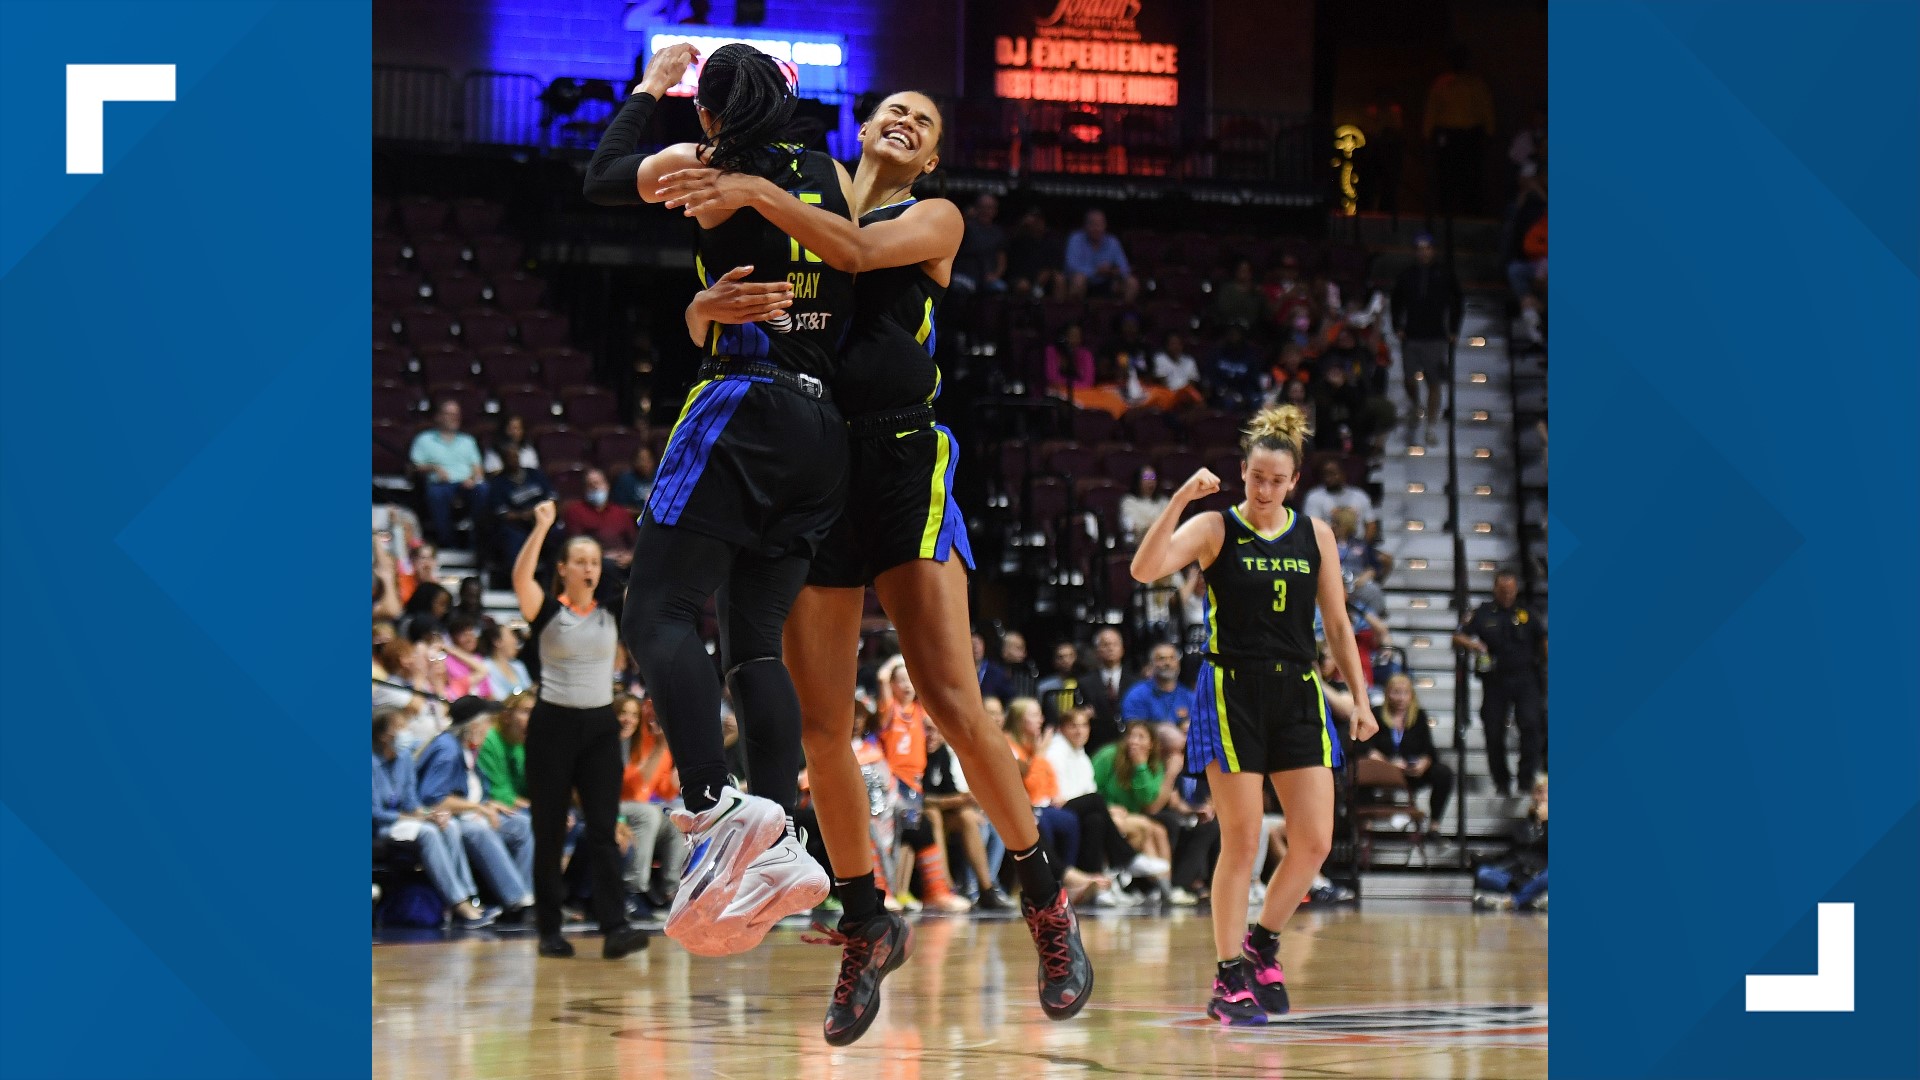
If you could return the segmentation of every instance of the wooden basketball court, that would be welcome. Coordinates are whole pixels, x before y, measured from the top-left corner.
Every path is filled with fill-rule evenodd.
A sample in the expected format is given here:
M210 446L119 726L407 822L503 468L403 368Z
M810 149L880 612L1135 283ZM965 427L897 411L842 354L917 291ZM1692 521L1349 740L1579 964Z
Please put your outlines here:
M646 953L617 962L599 960L597 937L579 936L574 960L539 960L528 933L477 932L455 940L373 947L373 1077L394 1080L431 1076L610 1080L641 1077L1069 1077L1471 1077L1477 1080L1542 1077L1547 1073L1547 916L1470 913L1461 905L1385 901L1362 910L1302 911L1283 943L1295 1012L1264 1028L1223 1029L1204 1015L1213 952L1205 915L1088 914L1082 935L1098 971L1094 999L1075 1021L1049 1023L1034 1002L1035 955L1022 921L978 916L918 918L911 962L887 980L884 1010L863 1041L842 1050L824 1044L819 1028L837 966L838 949L802 943L797 929L781 928L750 954L724 959L697 959L660 937Z

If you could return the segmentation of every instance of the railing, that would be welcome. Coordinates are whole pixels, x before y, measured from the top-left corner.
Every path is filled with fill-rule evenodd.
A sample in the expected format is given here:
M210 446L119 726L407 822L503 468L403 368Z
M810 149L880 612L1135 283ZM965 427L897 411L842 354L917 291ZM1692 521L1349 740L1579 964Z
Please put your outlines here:
M1453 608L1464 620L1471 602L1468 581L1457 442L1457 402L1458 378L1454 345L1450 345L1446 370L1449 381L1446 396L1446 424L1448 447L1448 513L1452 528L1453 594ZM1467 746L1466 733L1471 711L1471 668L1469 652L1455 645L1454 718L1456 845L1463 866L1467 859Z
M460 85L463 142L480 145L551 146L550 124L541 100L545 87L532 75L477 70L466 75Z
M449 72L437 68L376 65L373 71L373 134L375 139L444 144L458 142L455 124L460 88Z

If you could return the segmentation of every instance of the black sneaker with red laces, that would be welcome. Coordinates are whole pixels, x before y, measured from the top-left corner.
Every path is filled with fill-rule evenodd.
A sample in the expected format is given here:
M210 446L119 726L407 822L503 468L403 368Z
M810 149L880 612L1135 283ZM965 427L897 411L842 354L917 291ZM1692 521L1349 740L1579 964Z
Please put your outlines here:
M1043 1011L1052 1020L1065 1020L1077 1015L1090 996L1094 985L1093 968L1080 940L1077 918L1063 886L1048 906L1038 907L1024 894L1021 903L1022 911L1039 953L1039 995Z
M877 1017L881 1000L881 981L903 964L911 954L911 926L898 914L884 911L863 923L815 936L802 935L808 942L840 945L843 949L842 962L824 1024L824 1037L831 1046L846 1046L862 1037Z

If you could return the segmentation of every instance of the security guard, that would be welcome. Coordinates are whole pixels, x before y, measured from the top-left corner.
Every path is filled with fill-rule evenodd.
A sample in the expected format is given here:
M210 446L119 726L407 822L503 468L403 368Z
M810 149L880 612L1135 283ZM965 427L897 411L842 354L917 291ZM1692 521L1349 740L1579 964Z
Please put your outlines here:
M1543 768L1546 748L1543 679L1547 650L1546 620L1538 613L1517 605L1519 587L1517 575L1509 571L1496 575L1493 599L1472 610L1453 637L1456 646L1475 653L1475 667L1483 682L1482 720L1484 724L1490 771L1500 796L1511 796L1513 789L1506 754L1506 729L1510 708L1520 731L1519 779L1521 791L1531 791L1536 772Z

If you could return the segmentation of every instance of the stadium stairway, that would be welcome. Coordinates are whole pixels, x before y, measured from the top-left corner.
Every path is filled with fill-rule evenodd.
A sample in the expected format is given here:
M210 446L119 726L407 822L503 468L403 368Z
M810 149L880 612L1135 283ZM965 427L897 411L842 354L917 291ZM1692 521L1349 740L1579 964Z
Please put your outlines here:
M1396 561L1384 587L1395 644L1405 650L1417 697L1432 723L1443 760L1457 770L1455 664L1451 636L1465 614L1454 603L1454 528L1463 528L1470 606L1490 598L1495 571L1513 566L1518 554L1518 469L1514 461L1506 325L1499 296L1470 297L1455 360L1456 435L1462 522L1450 521L1446 446L1428 444L1421 431L1402 425L1391 437L1379 476L1382 486L1382 546ZM1501 799L1495 794L1486 759L1484 731L1477 720L1482 694L1476 679L1468 691L1472 722L1465 731L1467 772L1442 827L1449 841L1456 837L1458 809L1465 809L1469 853L1503 852L1514 816L1524 812L1523 798ZM1419 866L1426 862L1408 839L1377 834L1373 854L1374 867ZM1509 730L1509 769L1517 767L1518 732ZM1397 407L1405 409L1398 370L1393 377ZM1436 435L1444 441L1447 426L1436 423Z

